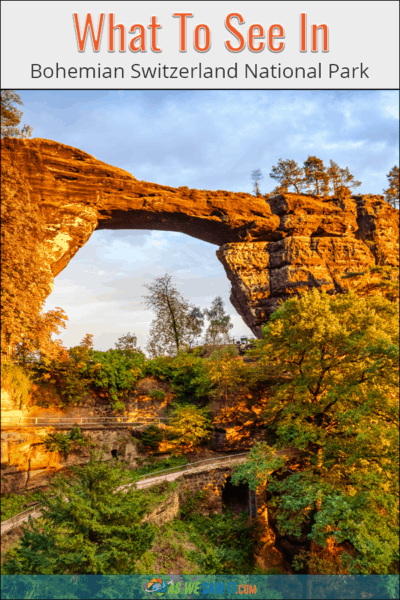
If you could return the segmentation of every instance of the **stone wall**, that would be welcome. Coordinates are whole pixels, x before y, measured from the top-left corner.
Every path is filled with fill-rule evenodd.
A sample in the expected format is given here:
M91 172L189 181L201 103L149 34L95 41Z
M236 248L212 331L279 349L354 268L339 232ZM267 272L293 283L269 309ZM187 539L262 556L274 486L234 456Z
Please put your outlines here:
M47 428L16 428L3 430L1 434L1 493L17 493L21 491L47 487L56 472L68 472L71 466L86 464L89 460L89 447L79 447L72 450L68 455L58 452L47 452L43 444L43 437L54 429L46 427ZM131 435L129 427L118 428L110 426L89 430L82 429L82 433L89 436L92 442L105 449L104 456L105 461L114 460L110 450L117 450L118 456L124 460L132 468L136 467L139 454L135 441ZM66 433L70 430L56 430Z

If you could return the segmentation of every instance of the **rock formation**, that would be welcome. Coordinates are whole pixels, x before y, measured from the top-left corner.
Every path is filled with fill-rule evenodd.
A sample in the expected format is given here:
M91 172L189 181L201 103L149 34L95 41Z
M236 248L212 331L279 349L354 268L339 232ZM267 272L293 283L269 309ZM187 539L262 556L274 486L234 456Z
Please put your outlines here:
M398 265L398 212L384 201L382 196L356 196L340 199L286 193L268 200L243 193L176 188L140 181L122 169L110 166L82 151L53 141L36 138L29 141L4 137L1 141L2 160L10 170L16 169L29 186L30 202L37 203L44 221L46 233L43 240L38 240L38 250L43 251L54 278L63 269L96 229L150 229L181 232L219 246L217 256L222 263L232 285L231 302L256 336L260 337L262 324L277 307L279 302L312 287L318 287L333 292L343 292L342 274L358 270L372 264Z

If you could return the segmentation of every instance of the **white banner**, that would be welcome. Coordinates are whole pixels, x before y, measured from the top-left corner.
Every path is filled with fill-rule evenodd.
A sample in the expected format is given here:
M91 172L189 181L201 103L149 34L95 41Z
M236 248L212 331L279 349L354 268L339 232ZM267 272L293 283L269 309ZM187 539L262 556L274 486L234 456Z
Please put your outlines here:
M85 89L238 89L342 89L357 88L366 89L399 88L399 5L398 1L264 2L195 2L187 1L165 2L70 2L20 2L6 1L2 3L1 42L2 88L60 89L64 88Z

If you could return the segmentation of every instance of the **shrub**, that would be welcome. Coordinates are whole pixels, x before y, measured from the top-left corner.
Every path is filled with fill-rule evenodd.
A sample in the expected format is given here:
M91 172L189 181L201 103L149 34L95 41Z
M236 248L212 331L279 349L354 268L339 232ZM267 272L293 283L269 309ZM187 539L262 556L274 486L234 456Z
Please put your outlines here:
M207 409L201 409L193 405L176 405L168 430L169 438L173 438L171 443L174 445L174 454L179 454L193 450L197 446L206 441L211 435L211 418Z
M78 446L86 446L90 444L90 441L82 435L81 431L78 425L76 423L68 434L57 432L50 433L45 436L44 437L42 442L48 452L61 452L68 455L71 450L71 447Z
M150 393L150 397L156 400L162 400L164 399L166 395L164 391L160 390L152 390Z
M7 390L9 390L15 403L20 411L28 401L32 383L32 379L29 373L22 366L14 364L10 361L2 363L1 376L1 386Z
M141 438L141 442L144 446L148 446L153 449L158 448L159 444L164 438L164 432L155 425L153 424L148 427L142 434Z

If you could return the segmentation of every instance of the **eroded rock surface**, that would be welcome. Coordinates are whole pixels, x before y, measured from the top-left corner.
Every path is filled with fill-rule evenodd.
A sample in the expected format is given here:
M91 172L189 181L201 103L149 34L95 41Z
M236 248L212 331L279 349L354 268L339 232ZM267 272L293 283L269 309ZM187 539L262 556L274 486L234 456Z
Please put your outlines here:
M176 188L140 181L125 171L107 164L78 149L45 139L24 140L5 138L1 140L3 162L12 169L17 169L29 186L30 201L38 204L45 226L45 238L38 241L38 250L44 251L49 272L56 276L87 241L95 229L149 229L181 232L219 246L217 256L222 263L232 285L231 302L256 336L261 336L261 325L277 307L279 302L312 287L341 292L345 288L341 276L347 272L359 270L371 264L398 265L398 211L386 203L381 196L354 196L345 200L287 193L268 200L243 193Z

